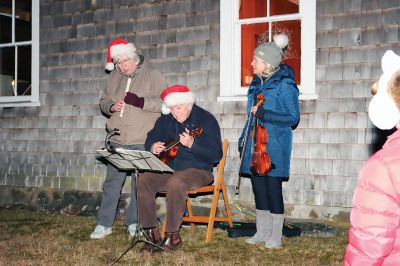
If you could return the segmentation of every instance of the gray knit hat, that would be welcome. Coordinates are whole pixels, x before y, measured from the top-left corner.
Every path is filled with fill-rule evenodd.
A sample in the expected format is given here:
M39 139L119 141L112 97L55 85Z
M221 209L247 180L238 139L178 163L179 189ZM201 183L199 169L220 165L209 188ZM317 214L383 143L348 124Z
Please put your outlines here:
M264 62L269 64L275 68L277 68L280 64L282 60L283 50L288 44L288 38L286 35L280 34L279 35L275 35L273 38L273 42L264 43L258 46L254 51L254 56L255 56L263 60Z

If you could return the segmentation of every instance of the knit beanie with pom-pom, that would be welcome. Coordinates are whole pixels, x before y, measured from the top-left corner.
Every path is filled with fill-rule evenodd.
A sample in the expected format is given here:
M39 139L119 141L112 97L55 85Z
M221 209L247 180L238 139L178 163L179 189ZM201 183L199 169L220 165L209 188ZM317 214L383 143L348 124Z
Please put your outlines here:
M254 51L254 55L275 68L277 68L280 64L282 60L283 52L283 51L288 45L288 36L283 34L273 35L273 42L264 43L258 46Z

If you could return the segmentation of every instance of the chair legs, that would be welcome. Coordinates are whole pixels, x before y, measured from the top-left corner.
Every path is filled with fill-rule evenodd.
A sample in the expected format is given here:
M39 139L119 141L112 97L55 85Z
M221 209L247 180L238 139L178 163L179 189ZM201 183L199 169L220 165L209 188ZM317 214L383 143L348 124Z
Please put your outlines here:
M186 202L188 217L192 217L193 216L193 212L190 201L189 197L187 197ZM195 223L191 223L191 230L193 234L195 231Z
M188 216L183 217L183 221L191 223L192 233L194 230L194 223L207 223L206 242L211 241L213 228L215 221L222 222L228 222L231 229L233 225L232 215L230 211L226 188L224 180L224 170L227 154L229 144L227 139L224 139L222 143L223 156L222 157L218 164L217 171L216 175L214 179L214 185L209 185L198 188L193 190L189 192L189 195L196 195L205 193L209 194L213 194L209 215L194 215L192 209L189 196L188 196L186 201L187 207ZM226 216L216 216L220 192L222 192L223 196L225 210L226 212ZM166 217L162 227L162 233L163 237L165 236L166 222Z
M232 215L230 210L229 203L227 195L226 187L224 183L221 185L221 189L223 196L225 209L226 211L226 215L230 228L234 227L233 226L233 224Z
M190 198L188 197L186 202L187 206L187 210L188 216L184 217L183 220L184 221L190 222L192 233L195 229L195 223L207 223L207 228L205 242L209 242L212 237L213 228L216 221L221 221L228 222L230 227L233 227L233 222L225 187L215 187L211 204L209 216L202 216L194 215L192 207L190 202ZM217 217L216 215L219 199L219 195L222 191L226 216L221 217ZM164 221L162 225L162 232L161 234L164 239L165 235L166 225L166 221L167 213L164 217Z
M216 187L213 196L208 222L207 230L206 234L206 238L205 242L209 242L211 240L213 227L214 227L215 220L217 207L219 198L219 194L220 190L217 188Z
M166 224L167 213L165 213L162 225L162 228L161 235L163 239L165 238Z

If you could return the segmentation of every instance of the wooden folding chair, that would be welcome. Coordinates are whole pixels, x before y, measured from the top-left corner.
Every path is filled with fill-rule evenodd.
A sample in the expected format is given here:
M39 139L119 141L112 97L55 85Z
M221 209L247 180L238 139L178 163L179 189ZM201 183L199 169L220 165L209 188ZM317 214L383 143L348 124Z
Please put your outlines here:
M211 241L212 236L212 232L214 225L215 221L228 222L231 229L233 226L232 216L230 211L226 188L224 180L224 168L226 160L228 147L228 141L224 138L222 145L223 155L217 166L217 175L215 179L213 184L205 186L199 188L188 192L188 196L186 201L187 207L188 216L183 217L183 222L191 222L191 228L193 233L195 229L195 223L208 223L205 242ZM212 192L213 196L211 203L210 212L208 216L193 215L193 212L190 201L190 197L196 196L207 195L211 194ZM218 204L220 191L222 192L225 206L226 216L216 216L216 212ZM166 215L162 226L162 234L164 238L165 233L166 221Z

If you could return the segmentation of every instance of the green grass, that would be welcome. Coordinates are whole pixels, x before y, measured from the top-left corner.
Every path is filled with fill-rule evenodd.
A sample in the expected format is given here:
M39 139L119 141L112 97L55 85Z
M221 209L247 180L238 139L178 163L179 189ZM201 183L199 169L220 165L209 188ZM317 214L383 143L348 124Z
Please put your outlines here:
M131 242L122 221L117 221L114 226L112 234L101 240L90 240L89 236L95 225L95 217L71 216L66 216L19 210L0 209L0 265L108 265L118 258ZM213 238L209 243L204 243L205 227L197 227L196 232L192 233L189 228L182 228L181 233L184 243L180 249L173 253L141 254L137 252L143 244L139 243L122 258L119 265L342 265L344 251L347 241L347 224L341 224L342 231L337 237L296 237L283 239L283 248L271 250L267 249L262 245L249 245L244 242L245 238L228 238L226 230L214 229Z

